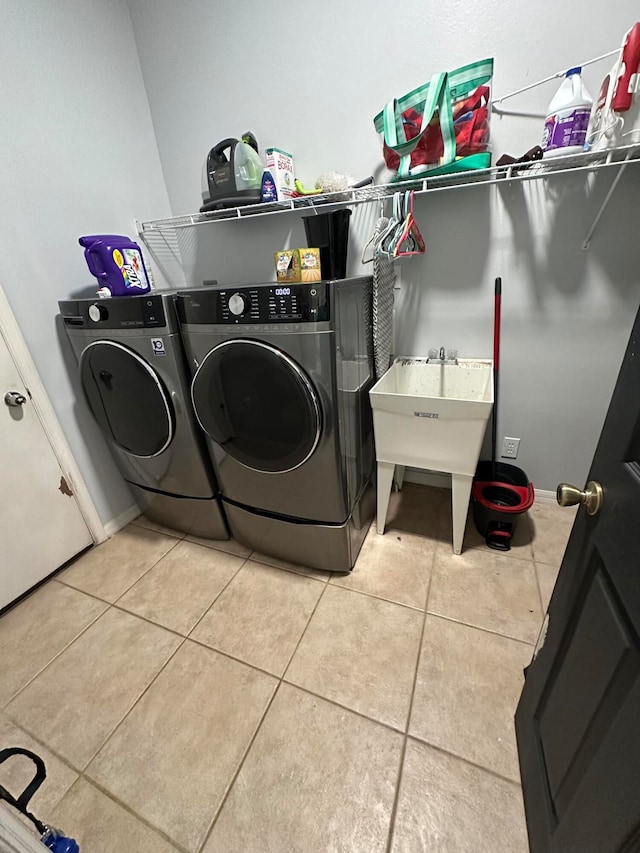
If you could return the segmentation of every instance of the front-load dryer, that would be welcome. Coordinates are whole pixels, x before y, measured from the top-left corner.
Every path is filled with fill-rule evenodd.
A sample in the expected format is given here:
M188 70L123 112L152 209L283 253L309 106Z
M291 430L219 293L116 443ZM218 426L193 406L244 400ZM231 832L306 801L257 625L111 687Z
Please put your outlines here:
M189 380L172 294L155 294L104 300L84 299L58 302L64 325L78 363L80 385L91 413L107 439L116 461L141 510L147 518L176 530L207 538L227 539L228 532L218 494L214 472L190 403Z
M372 480L375 458L368 391L373 382L371 335L371 278L355 278L306 284L281 285L270 283L228 288L220 287L178 292L177 305L185 347L193 377L191 394L194 410L208 440L229 525L234 538L259 551L322 569L347 571L352 568L373 512Z

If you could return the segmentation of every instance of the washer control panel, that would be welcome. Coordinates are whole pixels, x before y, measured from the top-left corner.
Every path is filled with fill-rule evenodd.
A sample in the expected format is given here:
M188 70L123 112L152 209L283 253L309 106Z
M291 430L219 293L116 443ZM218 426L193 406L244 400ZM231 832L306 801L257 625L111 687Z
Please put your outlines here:
M72 300L58 302L66 326L93 329L157 328L166 326L167 323L161 295L146 295L142 296L92 300Z
M194 324L247 324L319 322L329 320L329 290L325 281L306 284L265 284L249 286L196 290L178 294L178 310L182 322Z

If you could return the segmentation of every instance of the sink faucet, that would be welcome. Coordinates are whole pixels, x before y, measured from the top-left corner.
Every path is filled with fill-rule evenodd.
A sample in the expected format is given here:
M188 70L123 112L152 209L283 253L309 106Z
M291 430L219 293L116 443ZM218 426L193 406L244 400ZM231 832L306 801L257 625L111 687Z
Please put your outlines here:
M445 348L442 347L438 350L434 348L429 350L428 363L449 364L458 365L458 350L449 350L445 352Z

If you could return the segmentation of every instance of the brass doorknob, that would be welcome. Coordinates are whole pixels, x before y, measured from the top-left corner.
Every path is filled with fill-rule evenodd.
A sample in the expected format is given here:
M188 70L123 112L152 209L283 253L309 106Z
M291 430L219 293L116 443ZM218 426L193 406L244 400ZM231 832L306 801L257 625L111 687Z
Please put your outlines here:
M585 489L581 490L571 484L561 483L557 488L557 503L561 506L583 505L589 515L594 515L598 513L601 507L603 499L603 489L600 483L593 481L589 481L586 485Z

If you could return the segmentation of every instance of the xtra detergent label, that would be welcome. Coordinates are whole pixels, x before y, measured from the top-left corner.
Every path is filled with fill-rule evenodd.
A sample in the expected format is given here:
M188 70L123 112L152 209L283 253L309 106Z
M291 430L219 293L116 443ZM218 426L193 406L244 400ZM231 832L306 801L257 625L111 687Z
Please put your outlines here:
M148 283L142 263L142 258L139 250L129 249L123 249L121 257L123 256L123 263L119 265L123 276L124 282L126 288L136 288L144 290L148 289ZM118 262L116 258L116 252L120 254L119 250L114 250L114 261Z

